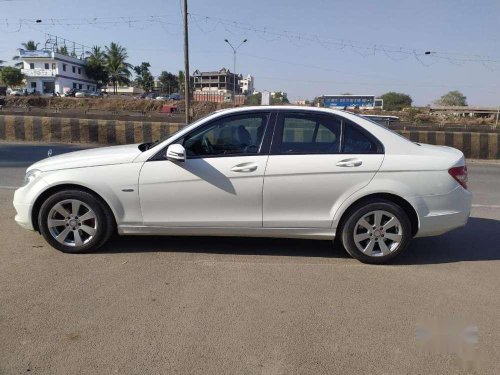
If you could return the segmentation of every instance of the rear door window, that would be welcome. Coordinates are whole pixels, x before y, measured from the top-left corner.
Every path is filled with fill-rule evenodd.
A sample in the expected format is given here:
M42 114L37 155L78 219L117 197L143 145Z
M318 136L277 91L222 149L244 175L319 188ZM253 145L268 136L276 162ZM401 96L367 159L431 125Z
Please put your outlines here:
M331 116L324 116L311 113L286 113L283 117L283 122L280 152L282 154L334 154L340 152L341 138L341 121L337 117Z
M342 150L343 153L352 154L373 154L380 153L380 148L373 138L369 136L366 132L362 130L357 126L348 122L344 122L344 132Z

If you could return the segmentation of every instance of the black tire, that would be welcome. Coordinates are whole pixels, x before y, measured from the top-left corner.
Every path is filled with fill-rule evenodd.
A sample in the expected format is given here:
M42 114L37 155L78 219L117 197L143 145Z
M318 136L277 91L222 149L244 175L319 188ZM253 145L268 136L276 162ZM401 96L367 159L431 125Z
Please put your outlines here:
M84 253L96 250L104 244L115 231L115 224L112 214L109 209L99 198L88 192L79 190L64 190L54 194L44 201L40 209L38 217L38 223L41 234L50 245L58 250L67 253ZM69 237L73 236L74 246L70 246L60 242L55 238L48 225L49 215L53 207L59 203L69 200L76 200L82 202L83 211L88 208L85 205L93 212L95 219L95 231L91 238L88 234L80 229L81 237L88 236L87 241L80 246L76 246L75 235L69 234ZM62 224L54 230L61 232L66 228ZM64 221L62 214L58 221ZM65 224L67 228L70 224ZM86 221L82 224L86 225Z
M346 251L353 257L364 263L373 264L382 264L387 262L395 257L405 250L412 238L412 230L411 223L407 214L400 206L390 201L382 199L375 199L373 200L365 201L361 204L355 206L347 212L347 216L341 225L339 233L341 237L342 244ZM374 211L384 211L393 215L399 220L398 233L401 237L398 245L393 245L394 249L387 255L383 255L378 241L386 241L390 244L393 242L387 238L387 233L383 239L384 235L380 234L380 231L376 231L380 237L375 238L375 232L366 231L373 237L367 238L365 243L368 244L368 241L376 240L373 255L367 255L357 247L354 237L355 235L356 225L360 219Z

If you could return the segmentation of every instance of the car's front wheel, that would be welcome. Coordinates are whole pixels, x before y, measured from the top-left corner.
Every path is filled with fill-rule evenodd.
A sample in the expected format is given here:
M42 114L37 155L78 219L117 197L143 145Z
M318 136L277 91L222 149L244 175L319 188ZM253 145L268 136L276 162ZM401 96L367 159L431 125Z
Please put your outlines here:
M114 228L112 216L97 197L85 191L75 190L67 190L58 192L49 197L42 205L39 212L38 222L40 231L48 243L55 248L61 251L69 253L82 253L97 249L107 241L112 233Z
M408 245L412 237L412 230L410 221L405 211L398 205L390 201L380 199L365 202L351 210L341 228L341 240L344 247L349 254L362 262L376 264L384 263L401 253Z

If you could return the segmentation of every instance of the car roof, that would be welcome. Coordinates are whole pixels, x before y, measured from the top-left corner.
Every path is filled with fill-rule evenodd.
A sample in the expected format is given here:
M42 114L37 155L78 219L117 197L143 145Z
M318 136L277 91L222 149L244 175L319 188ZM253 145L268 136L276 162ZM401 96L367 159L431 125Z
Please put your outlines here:
M321 107L312 107L293 105L271 105L267 106L248 106L225 109L222 109L215 112L218 113L237 113L251 111L270 111L281 110L304 111L319 112L331 114L346 114L351 113L346 111Z

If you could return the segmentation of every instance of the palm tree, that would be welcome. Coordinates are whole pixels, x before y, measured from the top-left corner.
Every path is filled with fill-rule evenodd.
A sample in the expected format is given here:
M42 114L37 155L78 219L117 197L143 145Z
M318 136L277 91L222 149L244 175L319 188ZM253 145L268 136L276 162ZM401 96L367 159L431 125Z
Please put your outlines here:
M28 41L21 44L22 48L20 48L29 51L36 51L38 48L39 44L32 40L28 40ZM13 65L16 67L22 67L23 63L21 62L17 62ZM16 61L20 59L20 55L19 55L12 57L12 60Z
M36 51L38 48L39 44L32 40L28 40L27 42L21 44L24 50L31 51Z
M88 77L98 82L98 86L101 86L107 84L109 80L109 78L106 66L107 64L106 55L104 51L98 46L94 46L91 51L89 56L86 60L85 70Z
M105 47L106 51L105 54L106 64L106 68L109 76L109 80L113 83L113 90L116 95L117 92L117 87L121 84L128 85L130 82L131 71L132 65L126 62L128 58L128 54L126 48L122 47L118 43L112 42L109 47L107 46Z

